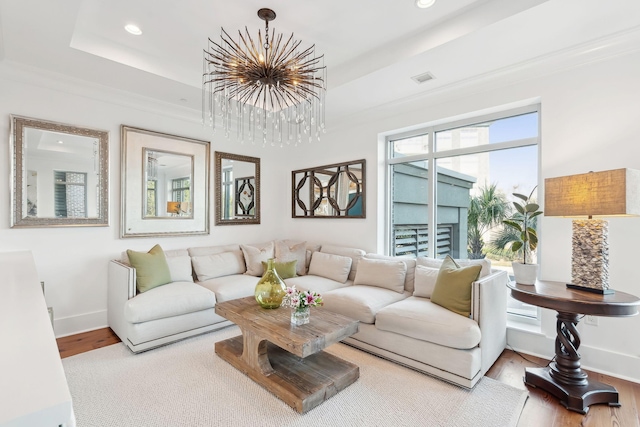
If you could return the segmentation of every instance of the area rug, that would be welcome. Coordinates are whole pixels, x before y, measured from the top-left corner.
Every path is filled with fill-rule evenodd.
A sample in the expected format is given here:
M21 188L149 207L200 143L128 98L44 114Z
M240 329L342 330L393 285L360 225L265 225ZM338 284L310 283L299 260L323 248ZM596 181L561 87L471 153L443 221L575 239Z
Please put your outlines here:
M241 334L235 326L134 355L121 343L62 359L71 394L78 427L239 426L428 426L484 427L515 426L527 398L527 392L485 377L471 390L466 390L342 344L335 344L326 350L360 367L360 379L317 407L301 415L214 354L214 342Z

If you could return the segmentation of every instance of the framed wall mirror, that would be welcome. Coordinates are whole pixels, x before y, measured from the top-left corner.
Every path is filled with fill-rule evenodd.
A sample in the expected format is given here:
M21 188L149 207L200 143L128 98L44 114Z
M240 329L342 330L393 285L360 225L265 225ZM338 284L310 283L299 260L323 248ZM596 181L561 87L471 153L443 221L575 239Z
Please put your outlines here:
M108 157L109 135L108 131L85 128L54 122L12 115L10 140L12 161L12 204L11 227L104 226L108 226Z
M209 234L209 142L165 134L122 125L122 168L123 172L122 189L122 237L165 236L180 235Z
M365 193L366 161L362 159L353 161L298 170L292 172L292 218L316 218L320 217L333 218L366 218L365 206L366 207Z
M260 224L260 159L252 157L220 152L215 152L215 184L216 210L215 225Z

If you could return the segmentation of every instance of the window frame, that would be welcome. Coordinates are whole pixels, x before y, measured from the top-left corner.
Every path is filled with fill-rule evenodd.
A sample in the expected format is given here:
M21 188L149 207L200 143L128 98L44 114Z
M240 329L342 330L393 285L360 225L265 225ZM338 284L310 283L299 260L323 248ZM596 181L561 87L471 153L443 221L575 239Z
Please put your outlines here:
M486 114L473 115L465 118L449 121L441 121L405 132L391 133L384 138L386 158L385 167L385 232L384 245L386 254L392 254L394 245L392 219L392 170L394 165L419 161L426 161L428 169L428 196L427 201L429 222L428 227L428 254L436 254L437 239L430 237L437 235L437 205L437 180L435 164L438 159L491 152L501 150L533 146L537 146L538 152L538 185L541 174L541 103L537 103L513 108L509 108ZM440 151L436 151L435 140L435 133L526 114L537 113L538 117L538 131L536 137L518 139L489 144ZM400 157L393 157L394 141L426 135L427 139L427 153ZM507 313L509 321L540 325L540 308L536 306L536 318L517 314ZM538 191L539 199L542 191Z

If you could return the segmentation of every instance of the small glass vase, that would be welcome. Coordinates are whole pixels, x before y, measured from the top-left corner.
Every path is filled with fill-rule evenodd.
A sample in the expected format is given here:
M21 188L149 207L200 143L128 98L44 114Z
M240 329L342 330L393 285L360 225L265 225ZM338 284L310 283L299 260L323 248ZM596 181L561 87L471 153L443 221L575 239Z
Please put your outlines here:
M307 306L302 308L292 309L291 314L291 323L297 326L301 325L308 324L310 319L310 308L311 307Z
M267 262L267 269L257 284L254 293L256 301L265 309L274 309L280 307L286 290L286 286L283 280L278 275L274 267L274 259L270 258Z

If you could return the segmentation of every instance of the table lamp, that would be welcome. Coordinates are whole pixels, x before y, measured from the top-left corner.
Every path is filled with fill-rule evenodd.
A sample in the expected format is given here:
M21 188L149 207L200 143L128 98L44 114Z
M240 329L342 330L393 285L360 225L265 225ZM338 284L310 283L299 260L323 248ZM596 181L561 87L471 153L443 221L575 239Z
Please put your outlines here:
M608 221L603 219L594 219L594 217L631 216L640 216L640 171L626 168L600 172L596 172L545 179L545 216L553 216L574 217L572 241L572 283L566 287L602 294L611 294L615 292L609 288L608 259Z
M180 202L176 202L170 201L168 202L167 203L167 213L176 215L181 213Z

